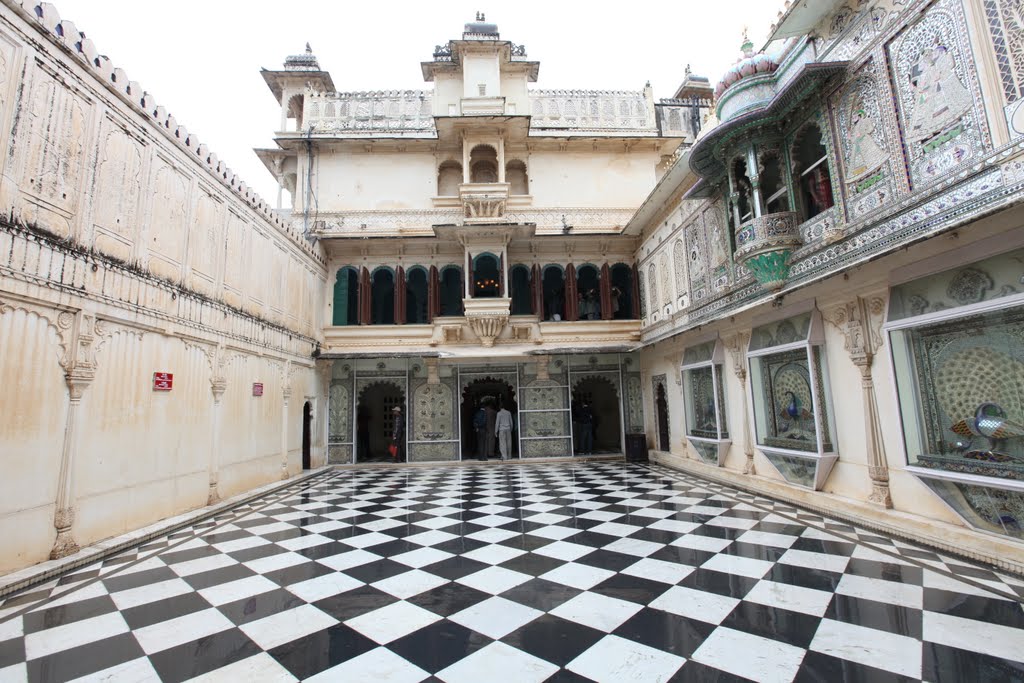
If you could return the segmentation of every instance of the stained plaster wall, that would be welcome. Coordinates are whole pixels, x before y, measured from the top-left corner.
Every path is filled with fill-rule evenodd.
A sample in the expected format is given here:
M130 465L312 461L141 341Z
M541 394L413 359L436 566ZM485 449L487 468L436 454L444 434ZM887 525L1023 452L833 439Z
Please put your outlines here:
M56 542L63 551L133 529L206 504L212 492L224 498L301 470L302 402L314 402L313 463L326 459L321 382L310 357L319 331L325 273L321 253L294 233L213 154L119 69L50 6L6 1L0 8L0 196L0 340L0 447L6 475L0 479L0 572L45 560ZM153 372L172 372L175 381L170 392L153 392ZM253 397L252 383L263 382L264 396Z

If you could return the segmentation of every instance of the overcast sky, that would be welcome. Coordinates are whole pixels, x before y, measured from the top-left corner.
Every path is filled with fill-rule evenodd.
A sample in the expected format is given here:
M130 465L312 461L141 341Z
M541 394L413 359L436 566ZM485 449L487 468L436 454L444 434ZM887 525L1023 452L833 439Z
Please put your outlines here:
M638 89L650 80L656 98L672 97L687 64L714 83L738 57L743 29L760 48L783 0L677 0L673 2L609 3L551 0L414 2L395 0L386 3L307 0L288 2L257 0L177 0L161 3L132 0L53 0L62 18L74 22L114 64L136 81L270 203L276 203L276 184L251 149L272 146L272 135L279 122L279 108L259 74L260 68L279 69L286 55L302 52L307 41L339 90L421 89L429 85L423 82L419 62L430 59L434 46L461 37L463 25L481 11L499 27L502 38L526 46L528 57L541 62L537 88Z

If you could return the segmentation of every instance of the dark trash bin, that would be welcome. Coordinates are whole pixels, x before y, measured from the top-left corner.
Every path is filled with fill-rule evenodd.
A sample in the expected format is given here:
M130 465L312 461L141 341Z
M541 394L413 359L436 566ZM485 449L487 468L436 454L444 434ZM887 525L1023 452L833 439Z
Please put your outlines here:
M646 434L642 433L626 433L626 451L625 455L628 462L648 462L648 452Z

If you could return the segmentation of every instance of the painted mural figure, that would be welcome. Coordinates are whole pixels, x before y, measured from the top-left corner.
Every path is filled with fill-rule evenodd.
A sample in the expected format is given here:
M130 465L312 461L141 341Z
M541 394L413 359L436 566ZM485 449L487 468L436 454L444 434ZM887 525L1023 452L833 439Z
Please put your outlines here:
M850 134L851 142L847 162L850 180L856 180L868 175L874 171L886 161L887 154L878 144L873 137L876 127L876 123L867 113L862 101L857 98L851 108L850 121Z
M972 97L957 75L955 59L949 49L936 39L935 44L922 50L917 61L911 68L908 77L914 96L914 106L909 122L909 138L916 141L924 140L953 123L971 107Z

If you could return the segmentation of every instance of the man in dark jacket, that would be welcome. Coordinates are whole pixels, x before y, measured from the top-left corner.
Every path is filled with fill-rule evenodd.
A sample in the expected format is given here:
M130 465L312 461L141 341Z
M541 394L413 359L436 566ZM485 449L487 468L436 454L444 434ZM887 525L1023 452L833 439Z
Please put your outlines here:
M477 460L486 460L485 449L487 426L487 417L485 408L482 404L475 413L473 417L473 427L476 435L477 455Z
M482 451L484 460L495 456L496 435L496 424L497 412L493 405L493 401L488 397L485 405L486 427L484 445Z
M404 445L405 447L405 420L400 406L394 406L392 410L393 414L393 426L391 443L395 446L394 455L392 456L393 462L404 462L405 458Z
M581 408L579 413L580 437L580 446L579 450L581 454L592 455L593 447L594 414L589 402L585 402Z

